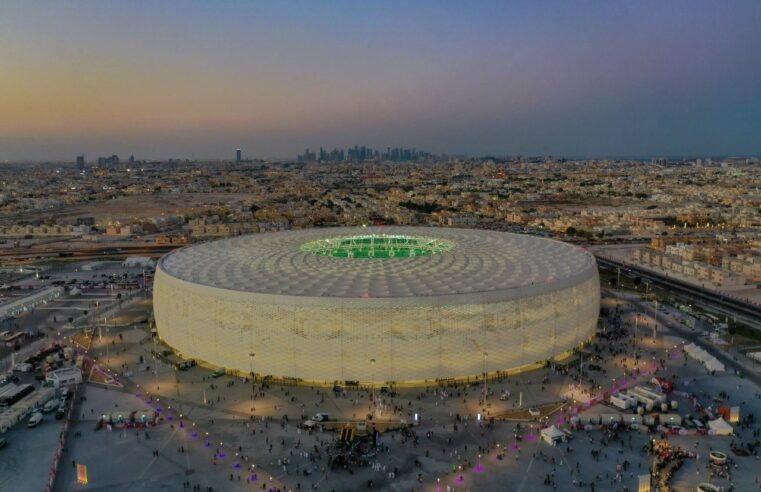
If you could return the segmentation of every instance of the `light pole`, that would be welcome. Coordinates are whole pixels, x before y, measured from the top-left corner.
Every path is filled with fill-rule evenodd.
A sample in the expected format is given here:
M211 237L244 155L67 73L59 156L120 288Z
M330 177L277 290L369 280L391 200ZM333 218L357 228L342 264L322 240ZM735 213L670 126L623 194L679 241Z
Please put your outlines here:
M375 378L374 367L376 360L373 358L370 359L372 369L371 374L371 394L373 393L374 389L374 384Z
M638 325L639 313L635 313L635 355L636 353L636 343L638 335Z
M157 392L159 390L158 377L158 366L159 360L156 353L157 345L157 341L156 337L153 337L154 348L153 352L154 364L154 372L156 388Z
M178 368L175 364L174 368L175 380L176 384L177 398L177 403L178 409L180 409L181 411L180 404L180 381L178 372Z
M253 365L255 355L252 351L249 355L250 359L250 371L252 379L252 384L251 405L251 409L252 415L254 411L255 387L255 378L254 374Z
M483 351L483 371L484 393L484 400L485 402L488 396L487 378L486 365L486 359L488 355L487 351Z
M106 331L106 335L107 339L106 341L107 363L109 363L110 359L110 353L108 339L108 325L107 318L108 317L104 316L104 323Z

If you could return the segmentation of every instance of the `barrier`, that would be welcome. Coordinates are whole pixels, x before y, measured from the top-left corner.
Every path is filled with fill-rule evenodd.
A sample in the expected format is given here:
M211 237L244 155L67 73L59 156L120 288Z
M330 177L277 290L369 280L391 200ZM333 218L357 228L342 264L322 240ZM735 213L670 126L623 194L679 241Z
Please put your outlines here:
M53 492L55 480L56 479L61 457L64 449L70 421L72 417L73 409L82 383L74 386L74 390L72 391L68 409L58 445L54 451L52 463L48 478L48 483L45 489L45 492Z

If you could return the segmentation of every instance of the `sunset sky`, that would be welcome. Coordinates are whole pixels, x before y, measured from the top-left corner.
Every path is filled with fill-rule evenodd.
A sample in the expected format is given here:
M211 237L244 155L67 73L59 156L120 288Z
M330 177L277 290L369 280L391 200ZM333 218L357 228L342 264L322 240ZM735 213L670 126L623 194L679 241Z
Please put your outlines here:
M0 0L0 160L73 160L75 154L135 156L139 158L198 157L232 157L237 146L249 157L291 157L308 146L413 146L435 152L478 155L514 153L583 156L716 155L761 154L761 1L441 1L136 1L52 1Z

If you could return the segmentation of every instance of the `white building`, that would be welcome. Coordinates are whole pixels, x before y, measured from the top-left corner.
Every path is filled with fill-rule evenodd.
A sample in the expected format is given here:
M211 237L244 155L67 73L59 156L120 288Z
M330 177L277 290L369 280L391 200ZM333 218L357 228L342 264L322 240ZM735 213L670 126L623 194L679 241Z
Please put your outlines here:
M66 386L74 384L78 384L82 382L82 371L78 368L73 366L60 369L49 371L46 376L46 381L51 383L56 387Z
M4 305L0 306L0 320L15 317L28 311L41 304L44 304L60 296L63 291L62 287L48 287L19 299L14 300Z
M127 257L122 264L124 267L131 268L150 268L154 266L155 262L149 257Z

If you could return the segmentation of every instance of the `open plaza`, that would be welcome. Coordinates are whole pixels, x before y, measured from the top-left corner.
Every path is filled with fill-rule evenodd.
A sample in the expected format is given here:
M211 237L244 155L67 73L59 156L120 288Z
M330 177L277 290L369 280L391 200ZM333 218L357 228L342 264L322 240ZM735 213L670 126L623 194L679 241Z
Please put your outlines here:
M0 487L21 490L98 490L121 491L186 490L455 491L505 490L512 491L573 490L610 491L681 490L758 490L761 477L757 455L760 428L754 416L761 414L761 391L757 366L734 351L732 344L716 344L711 324L702 320L685 323L685 314L668 306L657 306L639 293L604 287L594 334L567 355L515 372L475 371L470 376L399 385L377 377L332 380L325 384L269 376L255 365L279 351L262 336L249 348L255 370L231 371L172 349L153 328L153 282L140 280L136 289L117 290L115 281L89 288L84 279L146 275L142 269L113 263L87 275L77 266L58 267L54 274L68 283L61 295L11 320L14 328L43 327L17 349L3 353L5 371L55 343L71 348L82 361L83 384L72 386L67 412L60 420L46 412L40 425L30 429L24 419L1 435L6 444L0 451ZM9 372L42 392L42 382L19 370ZM13 283L42 286L42 281L35 274L13 278Z

